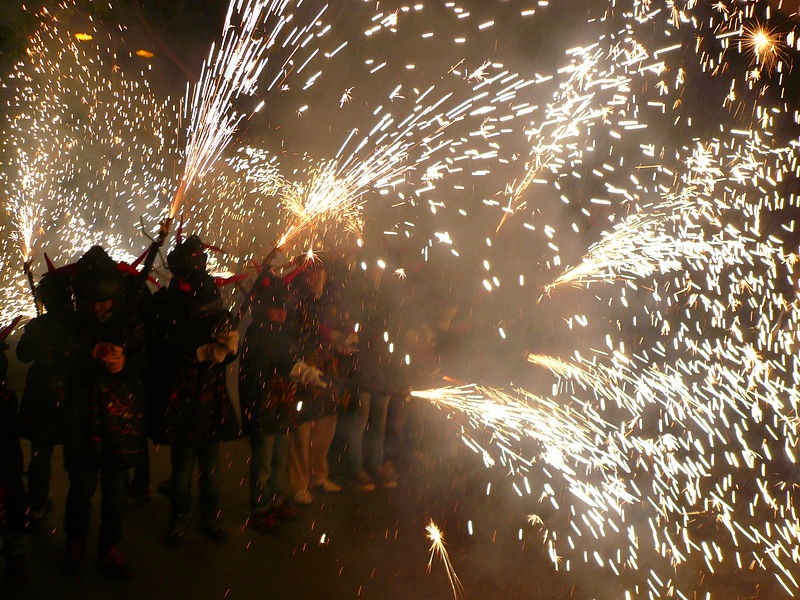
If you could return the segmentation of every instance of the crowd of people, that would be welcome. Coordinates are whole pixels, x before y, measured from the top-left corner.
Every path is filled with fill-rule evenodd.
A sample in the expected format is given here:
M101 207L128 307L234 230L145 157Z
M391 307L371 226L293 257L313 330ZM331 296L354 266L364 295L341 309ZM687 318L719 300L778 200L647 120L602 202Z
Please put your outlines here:
M243 306L235 310L225 304L219 282L208 272L206 247L195 235L180 242L168 255L169 283L153 294L135 270L115 262L102 247L93 247L73 265L48 271L39 282L35 293L43 313L26 324L15 350L19 361L30 364L20 404L7 383L8 362L3 352L0 367L0 520L9 572L24 568L23 536L51 510L50 487L54 448L61 444L69 485L65 508L66 569L76 575L88 569L89 513L99 483L101 494L97 567L115 578L128 573L128 562L120 549L125 496L145 498L150 494L149 448L153 443L170 446L171 477L158 483L158 491L171 498L171 515L163 538L170 545L180 545L186 537L192 502L192 481L199 472L199 515L202 532L213 541L226 540L217 475L221 443L245 436L249 443L249 527L258 533L272 533L281 521L291 519L320 492L337 493L345 485L364 491L398 486L398 477L392 462L386 459L387 420L397 430L402 424L402 409L409 387L409 355L399 351L390 322L394 297L392 280L338 261L302 256L279 268L264 264L246 287ZM328 456L335 433L344 440L344 461L351 480L335 482L329 473ZM227 380L230 365L238 358L238 403L232 399ZM431 333L414 329L411 342L423 357ZM25 466L19 437L30 440L30 459Z

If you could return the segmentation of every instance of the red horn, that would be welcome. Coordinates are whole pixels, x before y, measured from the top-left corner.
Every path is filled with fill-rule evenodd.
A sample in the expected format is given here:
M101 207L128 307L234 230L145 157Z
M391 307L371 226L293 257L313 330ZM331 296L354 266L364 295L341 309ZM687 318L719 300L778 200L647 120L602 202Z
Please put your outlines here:
M132 264L131 267L136 267L143 262L150 250L149 246Z
M202 248L205 249L225 254L228 254L228 252L222 248L218 246L213 245L206 243L201 243Z
M234 275L230 277L214 277L215 286L220 287L246 279L249 275L249 273L242 273L244 274Z
M287 285L291 284L295 278L307 269L311 261L306 261L294 270L282 278L283 282Z
M176 234L176 240L177 244L182 244L184 219L185 213L182 212L180 217L179 224Z
M5 327L0 333L0 342L4 342L9 336L13 331L20 321L23 315L18 315L12 320L10 324Z
M47 265L48 273L52 273L56 271L57 270L55 266L47 254L48 253L44 253L44 257Z

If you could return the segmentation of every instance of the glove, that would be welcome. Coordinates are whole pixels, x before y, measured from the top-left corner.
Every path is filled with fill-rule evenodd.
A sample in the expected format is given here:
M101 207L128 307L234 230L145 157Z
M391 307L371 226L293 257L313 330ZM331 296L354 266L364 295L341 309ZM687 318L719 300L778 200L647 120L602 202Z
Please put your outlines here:
M323 388L327 388L328 384L324 381L322 379L323 372L317 368L309 365L302 361L298 361L293 367L290 373L290 377L297 380L302 384L306 386L314 386Z
M344 348L346 354L352 354L358 351L359 338L358 333L352 332L344 339Z
M223 363L228 354L228 349L224 346L215 342L202 345L196 349L196 357L199 362L210 362L214 364L219 364Z
M226 348L227 352L230 354L236 354L238 351L240 336L239 332L235 330L226 333L220 334L216 338L216 342Z
M338 353L346 355L350 355L357 352L359 339L357 334L353 332L349 333L346 337L342 331L333 331L330 336L332 348Z
M126 360L124 349L109 342L103 342L95 345L92 351L92 358L100 361L103 366L109 373L114 374L118 373L124 368Z

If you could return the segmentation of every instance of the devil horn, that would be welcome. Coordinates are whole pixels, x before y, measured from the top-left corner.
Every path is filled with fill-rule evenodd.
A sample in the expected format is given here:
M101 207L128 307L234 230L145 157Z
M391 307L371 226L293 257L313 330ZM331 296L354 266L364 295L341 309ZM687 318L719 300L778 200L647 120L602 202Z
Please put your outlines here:
M131 266L135 268L136 267L143 262L149 252L150 248L149 247L145 249L145 250L132 264Z
M179 224L176 234L176 238L177 244L181 244L183 240L183 235L184 217L185 213L182 212L180 217Z
M13 331L18 324L22 317L22 315L18 315L12 320L10 324L5 327L0 333L0 342L4 342L9 336Z
M54 264L46 253L44 253L44 257L47 265L48 273L52 273L56 271L57 270Z

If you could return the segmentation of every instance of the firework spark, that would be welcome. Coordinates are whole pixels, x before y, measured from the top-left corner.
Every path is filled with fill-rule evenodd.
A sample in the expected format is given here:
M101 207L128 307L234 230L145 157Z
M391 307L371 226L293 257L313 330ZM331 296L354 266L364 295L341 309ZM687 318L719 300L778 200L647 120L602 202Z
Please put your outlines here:
M427 537L431 541L429 562L428 563L428 571L431 571L434 559L437 555L441 560L444 566L455 599L457 600L463 596L463 587L454 569L444 542L444 534L432 519L426 527Z

